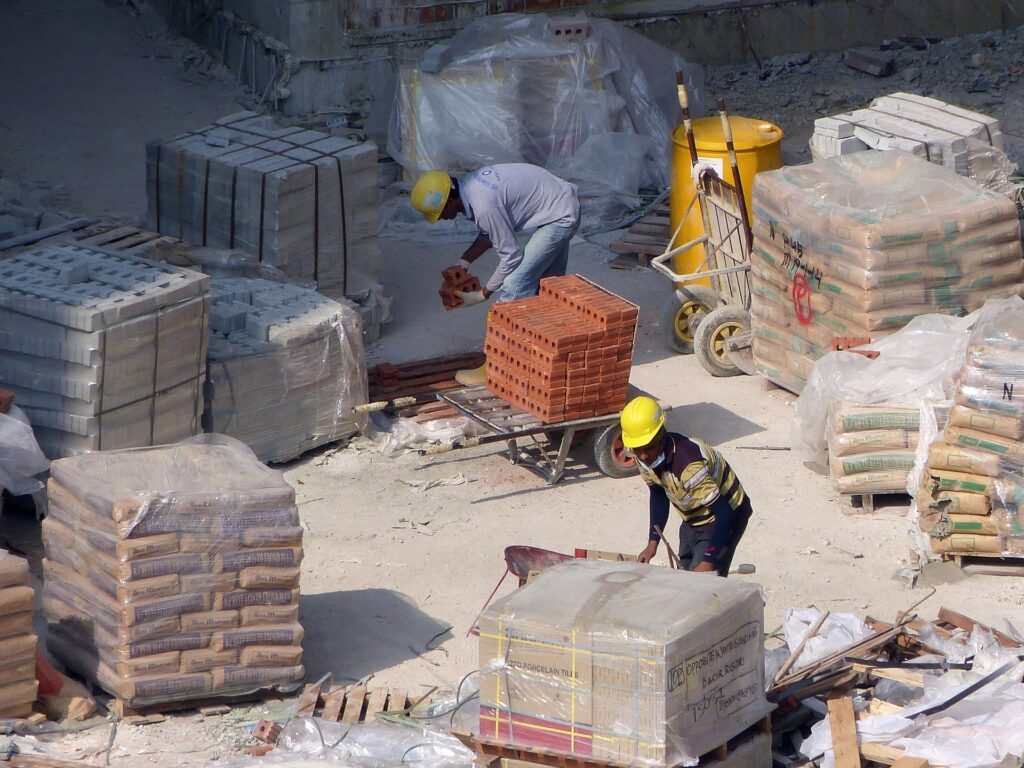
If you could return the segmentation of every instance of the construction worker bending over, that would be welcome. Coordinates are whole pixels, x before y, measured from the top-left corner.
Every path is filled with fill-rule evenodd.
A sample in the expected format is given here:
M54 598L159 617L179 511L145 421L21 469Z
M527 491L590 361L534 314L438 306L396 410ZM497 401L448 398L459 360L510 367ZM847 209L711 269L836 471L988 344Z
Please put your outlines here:
M580 224L580 206L576 187L539 167L522 163L489 165L459 180L441 170L426 171L417 180L412 191L412 204L432 225L440 219L451 220L461 213L480 228L480 233L458 262L467 269L492 246L498 255L498 265L480 292L459 292L465 307L481 303L500 290L499 301L510 301L537 295L541 278L566 274L570 241ZM485 383L485 365L473 371L460 371L456 378L460 383L471 386ZM516 233L535 230L525 247L519 248Z
M637 461L641 476L650 488L649 513L650 523L648 544L638 556L640 563L650 562L654 557L669 518L669 505L673 506L682 518L678 556L681 568L697 572L717 572L719 576L727 577L737 545L745 530L752 511L750 503L738 478L720 453L700 439L666 431L664 413L655 400L641 395L628 403L621 415L622 440Z

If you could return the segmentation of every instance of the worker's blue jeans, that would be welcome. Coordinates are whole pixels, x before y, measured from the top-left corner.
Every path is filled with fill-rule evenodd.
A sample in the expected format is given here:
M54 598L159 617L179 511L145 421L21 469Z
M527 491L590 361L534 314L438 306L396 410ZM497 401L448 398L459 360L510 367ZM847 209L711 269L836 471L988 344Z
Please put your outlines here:
M573 226L565 226L557 224L548 224L537 229L523 249L523 259L517 268L505 278L498 301L505 302L538 295L541 279L545 277L566 275L570 242L579 227L579 222Z

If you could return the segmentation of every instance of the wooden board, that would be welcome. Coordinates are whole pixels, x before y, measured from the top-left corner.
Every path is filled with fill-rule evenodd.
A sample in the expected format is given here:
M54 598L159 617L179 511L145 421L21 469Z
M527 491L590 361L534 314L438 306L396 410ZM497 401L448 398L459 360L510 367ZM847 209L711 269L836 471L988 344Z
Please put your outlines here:
M1005 556L974 552L953 552L940 553L943 561L952 561L965 572L986 575L1011 576L1024 576L1024 557L1018 556Z
M346 698L341 717L342 722L348 724L355 724L361 721L363 717L363 707L365 702L367 691L365 687L359 686L355 686L350 689Z
M342 686L331 690L324 698L325 702L321 717L326 720L337 721L340 717L348 687Z
M408 706L407 692L403 689L393 689L390 692L385 710L387 712L396 712L405 710Z
M834 695L829 698L827 703L830 727L836 768L860 768L861 762L852 697L847 695Z
M122 719L135 716L143 716L190 710L199 710L203 708L218 706L232 706L257 702L270 697L280 696L282 692L269 689L265 689L251 693L234 696L212 696L167 702L145 706L131 706L121 699L113 698L105 705L108 711Z

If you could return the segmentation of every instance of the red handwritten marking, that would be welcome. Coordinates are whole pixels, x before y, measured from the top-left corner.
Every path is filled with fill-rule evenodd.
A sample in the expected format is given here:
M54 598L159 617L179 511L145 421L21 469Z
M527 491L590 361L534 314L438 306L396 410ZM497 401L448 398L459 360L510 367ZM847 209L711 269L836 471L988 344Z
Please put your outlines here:
M811 288L805 276L802 272L797 272L793 278L791 291L794 311L798 321L801 325L806 326L811 323L813 316L813 312L810 302Z

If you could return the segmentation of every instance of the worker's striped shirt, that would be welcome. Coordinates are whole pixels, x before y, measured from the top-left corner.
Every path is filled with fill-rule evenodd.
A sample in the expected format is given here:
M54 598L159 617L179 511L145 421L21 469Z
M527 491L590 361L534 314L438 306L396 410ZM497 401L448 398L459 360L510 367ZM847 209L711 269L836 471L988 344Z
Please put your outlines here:
M689 525L696 527L707 525L715 519L710 507L720 496L724 496L733 510L738 510L747 497L738 478L720 453L700 439L669 432L665 461L651 473L640 467L641 476L649 486L658 486L663 488L669 501Z

